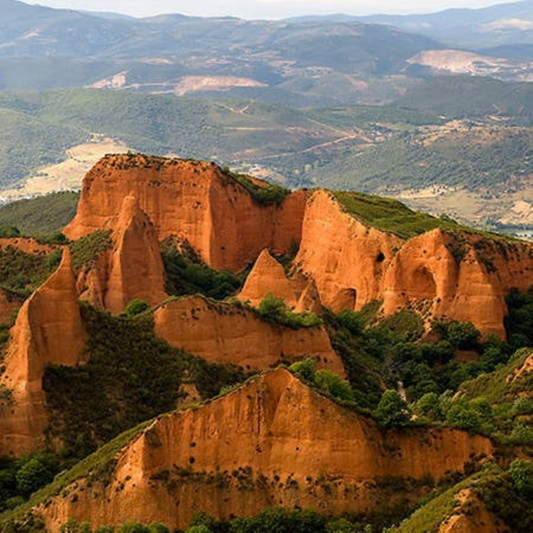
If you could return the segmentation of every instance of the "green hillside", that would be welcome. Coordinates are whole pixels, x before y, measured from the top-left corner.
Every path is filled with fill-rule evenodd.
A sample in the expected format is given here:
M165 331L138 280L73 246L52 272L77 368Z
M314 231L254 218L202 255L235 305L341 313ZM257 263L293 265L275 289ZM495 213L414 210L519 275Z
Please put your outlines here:
M75 214L79 197L79 193L71 192L59 192L32 199L26 199L11 203L0 207L0 227L13 226L19 229L22 234L29 235L49 234L59 232L71 221Z
M320 164L305 174L314 183L337 188L351 188L366 191L380 191L424 188L434 185L458 186L477 191L501 192L499 188L509 188L509 182L527 181L531 173L531 164L533 160L533 129L525 128L468 123L447 129L423 128L394 133L387 139L363 151L343 154L328 161L326 156Z
M450 118L478 118L490 116L500 117L507 120L511 123L529 126L533 125L533 85L529 83L510 83L488 78L468 76L444 76L430 79L408 91L406 95L395 102L396 105L446 116Z

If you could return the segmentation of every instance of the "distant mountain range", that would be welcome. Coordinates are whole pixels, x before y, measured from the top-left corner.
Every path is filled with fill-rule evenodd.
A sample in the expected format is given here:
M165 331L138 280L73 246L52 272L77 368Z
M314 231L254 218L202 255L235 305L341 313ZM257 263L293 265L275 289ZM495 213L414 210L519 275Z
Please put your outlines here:
M478 50L488 50L491 54L498 50L503 50L512 55L511 49L520 49L519 45L525 44L528 51L527 57L531 58L531 46L533 42L533 0L523 0L515 3L500 4L480 9L451 9L432 14L399 16L395 15L378 15L363 17L356 19L366 22L388 24L405 31L426 35L450 45Z
M384 15L356 19L350 16L304 17L279 21L247 21L233 17L213 18L190 17L176 14L139 19L111 14L91 13L29 5L13 0L0 0L0 89L44 89L74 87L86 87L141 90L146 92L212 95L222 93L227 96L253 98L295 106L306 106L362 103L379 104L393 100L422 78L442 74L463 74L486 75L506 80L533 81L533 4L531 0L479 10L451 10L431 15L392 17ZM467 46L477 54L449 51L452 44L454 49Z

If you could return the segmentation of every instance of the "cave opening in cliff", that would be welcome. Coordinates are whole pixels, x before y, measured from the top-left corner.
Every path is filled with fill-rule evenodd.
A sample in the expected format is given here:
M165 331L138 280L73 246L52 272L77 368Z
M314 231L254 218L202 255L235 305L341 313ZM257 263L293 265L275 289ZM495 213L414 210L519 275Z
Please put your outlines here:
M433 274L425 267L418 267L413 273L410 285L411 289L411 295L415 298L435 299L437 293L437 289Z

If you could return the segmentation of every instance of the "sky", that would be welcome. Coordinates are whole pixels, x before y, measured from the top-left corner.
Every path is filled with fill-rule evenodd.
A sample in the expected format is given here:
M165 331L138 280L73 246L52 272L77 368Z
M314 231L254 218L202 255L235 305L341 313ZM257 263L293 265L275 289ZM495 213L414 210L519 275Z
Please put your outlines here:
M344 13L354 15L362 15L378 13L425 13L460 7L478 8L500 3L510 3L517 0L349 0L42 0L36 1L26 0L26 3L37 4L53 7L79 10L115 12L140 17L166 13L177 13L202 16L235 16L248 19L272 19L303 15L319 14Z

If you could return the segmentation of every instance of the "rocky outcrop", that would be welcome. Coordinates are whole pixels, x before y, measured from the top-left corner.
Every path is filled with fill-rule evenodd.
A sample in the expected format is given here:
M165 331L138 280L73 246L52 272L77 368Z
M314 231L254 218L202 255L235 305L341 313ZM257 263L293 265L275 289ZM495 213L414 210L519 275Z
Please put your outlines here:
M241 183L212 163L133 155L117 155L103 158L85 177L76 218L63 230L69 238L75 239L107 226L120 209L124 197L131 195L137 198L140 206L153 223L159 241L171 235L189 243L210 266L219 269L227 268L237 271L244 268L257 257L262 249L267 248L276 253L287 253L292 245L300 241L302 219L307 195L302 191L291 194L279 203L263 204L256 202Z
M357 310L372 300L383 300L382 312L387 316L407 306L414 308L428 321L433 318L446 318L473 323L485 336L492 333L505 337L503 321L507 312L505 296L513 286L526 290L533 282L533 246L529 243L486 237L479 234L458 231L448 232L436 229L405 241L394 235L366 226L344 211L332 195L324 191L318 191L310 199L305 213L300 247L295 263L305 276L315 281L322 303L336 311L346 308Z
M463 234L452 234L436 229L406 242L395 256L384 277L383 288L383 309L386 314L391 314L408 305L421 310L427 318L440 317L473 323L485 336L492 333L505 338L503 321L507 311L505 296L513 286L521 285L523 289L533 283L533 248L524 243L507 243L502 240L496 245L488 244L491 254L480 252L485 249L479 243L490 241L480 236ZM499 268L494 267L499 262Z
M257 261L240 296L256 305L270 292L282 296L289 307L318 310L321 304L337 311L347 308L358 310L374 299L383 301L383 314L389 315L406 306L414 307L429 323L432 318L440 317L473 322L484 335L494 333L504 337L503 319L507 312L504 298L511 287L526 289L533 284L533 245L526 243L514 242L461 231L447 232L437 229L407 240L365 224L340 204L332 193L323 190L294 192L278 203L259 203L239 180L210 163L134 155L104 157L85 177L77 215L64 231L72 240L102 228L113 228L124 197L131 195L138 199L139 207L153 223L157 241L170 236L193 247L206 263L217 269L228 268L238 271ZM105 300L106 281L111 265L111 259L84 282L90 301ZM271 254L286 253L296 245L300 245L289 280ZM315 297L305 294L305 305L299 301L308 283ZM114 310L122 307L120 295L111 297ZM250 179L251 186L264 187L263 181ZM123 268L115 265L115 273Z
M265 249L260 254L247 278L243 288L238 297L242 301L248 301L252 306L257 307L264 297L269 293L277 297L282 297L288 307L294 308L297 303L297 296L294 288L285 273L283 266Z
M150 220L145 213L141 210L135 197L129 196L124 199L121 212L113 233L114 248L111 252L109 275L107 282L107 289L104 299L104 307L113 312L121 312L133 298L144 300L150 305L154 305L164 300L167 296L164 290L164 269L156 233Z
M119 215L110 220L112 231L111 235L113 244L111 248L101 253L88 271L82 270L78 276L78 288L81 298L115 313L122 312L132 299L140 299L152 306L158 304L167 297L164 287L165 275L156 233L148 216L141 210L135 197L127 196L123 201Z
M60 266L50 277L24 304L20 310L15 324L11 331L11 339L5 360L5 371L1 377L0 384L7 390L11 391L9 399L0 403L0 454L13 454L18 455L38 449L42 446L43 431L46 425L45 396L42 387L42 379L46 365L51 363L72 366L83 361L85 334L78 305L75 278L71 267L70 252L65 248Z
M325 329L321 326L293 329L262 320L255 311L230 304L211 301L199 296L181 298L162 305L155 313L154 320L156 334L174 346L190 352L212 362L239 365L246 369L265 370L284 361L289 362L309 356L316 357L318 368L328 368L344 376L343 365L338 355L334 352Z
M366 303L372 300L381 298L381 287L383 275L393 257L395 250L401 247L403 241L398 237L366 226L344 211L331 194L325 191L316 191L308 201L303 223L302 238L295 263L306 275L314 280L323 305L338 311L344 308L359 309Z
M48 530L55 531L68 520L90 521L93 527L133 520L144 523L161 522L172 528L184 528L195 511L201 510L220 518L253 515L265 508L274 506L311 508L327 514L377 509L406 496L396 488L405 480L420 480L428 475L437 482L450 472L461 471L472 457L492 453L489 439L450 429L412 429L408 432L382 432L373 420L339 405L307 387L285 369L280 369L254 379L239 389L200 407L161 417L127 444L116 457L116 463L107 486L92 479L90 491L81 479L41 508ZM416 498L424 491L413 490L409 497Z
M460 504L454 511L454 513L443 521L439 526L438 533L507 533L511 530L489 511L481 500L469 489L464 489L454 496Z
M296 306L294 310L297 313L311 313L320 314L322 311L322 307L319 293L314 280L310 279L306 284L304 289L300 295Z

